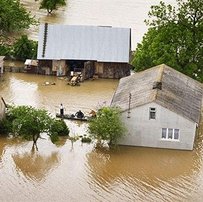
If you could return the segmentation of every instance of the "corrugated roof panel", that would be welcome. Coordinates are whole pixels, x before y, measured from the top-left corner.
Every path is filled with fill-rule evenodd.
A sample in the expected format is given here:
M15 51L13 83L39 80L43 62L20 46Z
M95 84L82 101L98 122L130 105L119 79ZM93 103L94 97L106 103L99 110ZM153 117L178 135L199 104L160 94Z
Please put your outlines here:
M42 57L43 50L44 36L44 25L40 25L39 37L38 54L38 59L63 59L92 60L104 62L122 62L129 63L130 39L130 28L116 28L108 27L88 26L66 25L48 25L47 41L46 42L45 57Z

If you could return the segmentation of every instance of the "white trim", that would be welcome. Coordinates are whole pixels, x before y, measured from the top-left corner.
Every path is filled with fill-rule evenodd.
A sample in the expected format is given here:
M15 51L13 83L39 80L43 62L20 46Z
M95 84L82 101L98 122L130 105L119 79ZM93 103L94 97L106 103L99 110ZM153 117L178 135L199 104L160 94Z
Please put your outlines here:
M180 141L180 129L174 128L162 128L161 131L161 140L168 141L176 141L176 142ZM175 130L178 130L178 139L176 139L174 138L175 132ZM162 137L163 133L163 129L166 129L166 138L164 138ZM172 138L170 138L168 137L169 133L169 129L172 129Z

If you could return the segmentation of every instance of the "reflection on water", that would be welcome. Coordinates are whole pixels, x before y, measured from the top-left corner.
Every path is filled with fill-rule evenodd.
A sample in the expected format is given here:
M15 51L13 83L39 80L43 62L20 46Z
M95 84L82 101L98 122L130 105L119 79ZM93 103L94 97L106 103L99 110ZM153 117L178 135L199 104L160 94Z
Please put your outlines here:
M50 156L47 157L43 156L36 152L35 153L29 152L24 152L26 153L19 154L19 153L12 155L13 160L16 165L16 169L18 172L22 172L24 176L33 180L44 180L48 171L54 168L52 168L54 164L57 164L59 160L58 157L57 153L51 153Z
M188 202L193 201L201 202L203 198L203 167L202 163L203 149L203 127L202 124L193 152L145 148L121 147L115 151L103 151L95 150L92 144L83 144L76 142L72 150L70 140L62 138L58 145L53 145L49 139L40 139L38 143L39 152L32 152L32 142L0 137L0 201L12 202L53 201L61 202L69 201L73 202L84 201L148 201L163 201ZM0 81L0 95L4 97L7 102L19 105L25 104L47 109L53 116L59 109L58 105L62 102L66 108L66 112L75 113L80 107L86 114L91 108L95 109L99 106L109 102L118 83L116 80L102 80L86 81L79 87L73 87L66 85L66 81L53 77L35 75L6 73ZM28 0L20 0L26 7L43 22L71 24L100 25L108 25L132 28L132 47L141 40L143 34L146 30L143 21L147 16L150 5L159 2L155 0L146 1L138 0L70 0L65 8L60 8L52 15L47 15L45 10L38 10L40 1ZM80 135L86 133L87 123L66 121L71 130L71 135ZM33 26L27 33L33 38L37 39L38 28ZM56 86L43 86L44 81L55 82ZM174 3L176 0L167 0L168 3ZM20 63L15 65L22 67Z
M144 148L120 147L118 151L113 152L95 151L88 154L87 153L89 166L91 172L90 177L93 183L98 185L98 187L113 194L112 200L118 198L123 198L124 201L126 197L130 200L134 200L153 201L156 197L156 201L165 201L168 197L172 201L185 200L190 198L192 192L196 193L196 189L199 185L200 159L199 152L191 152L167 150Z
M203 195L202 189L203 185L203 126L201 123L194 151L181 151L158 149L131 147L119 147L118 150L111 151L105 150L95 150L92 144L83 144L79 141L74 143L73 148L70 141L66 138L61 138L60 142L56 145L52 144L48 137L43 136L43 139L39 139L38 145L39 151L32 151L32 142L23 141L19 139L11 139L0 136L0 201L12 202L53 201L61 202L70 201L144 201L173 201L188 202L193 201L198 202L202 201ZM65 80L54 77L38 75L33 75L17 73L6 73L0 83L0 95L3 96L8 103L21 104L26 104L49 110L53 116L59 109L58 105L62 102L66 108L66 112L74 112L80 108L86 113L92 108L94 109L103 104L109 102L118 83L118 80L102 80L86 81L79 87L74 87L67 85ZM86 134L87 123L66 121L71 131L70 136ZM55 82L55 86L43 86L44 81Z

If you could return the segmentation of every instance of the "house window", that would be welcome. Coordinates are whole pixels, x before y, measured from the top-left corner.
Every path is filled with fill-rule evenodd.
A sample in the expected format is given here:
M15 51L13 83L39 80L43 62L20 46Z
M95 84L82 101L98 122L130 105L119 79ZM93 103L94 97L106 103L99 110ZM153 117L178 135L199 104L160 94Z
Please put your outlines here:
M167 135L167 128L162 128L162 138L165 139L166 139Z
M161 138L167 140L179 140L179 134L180 130L178 129L166 128L162 128L162 134Z
M149 119L156 119L156 108L150 108L149 111Z
M179 139L179 129L175 129L174 132L174 139L177 140Z

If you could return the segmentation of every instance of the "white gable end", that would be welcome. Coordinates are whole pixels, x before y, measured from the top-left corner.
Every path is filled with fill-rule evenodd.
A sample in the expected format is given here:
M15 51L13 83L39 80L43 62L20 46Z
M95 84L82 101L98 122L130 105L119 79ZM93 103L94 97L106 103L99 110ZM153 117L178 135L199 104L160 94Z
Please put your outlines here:
M141 146L161 148L179 149L188 150L192 150L194 142L196 127L196 123L185 118L159 105L154 102L132 109L130 114L130 118L127 118L128 114L127 111L122 113L122 119L128 129L127 134L120 142L121 145ZM162 128L173 129L179 129L179 140L170 140L162 138ZM150 119L150 108L155 108L156 112L155 119Z

